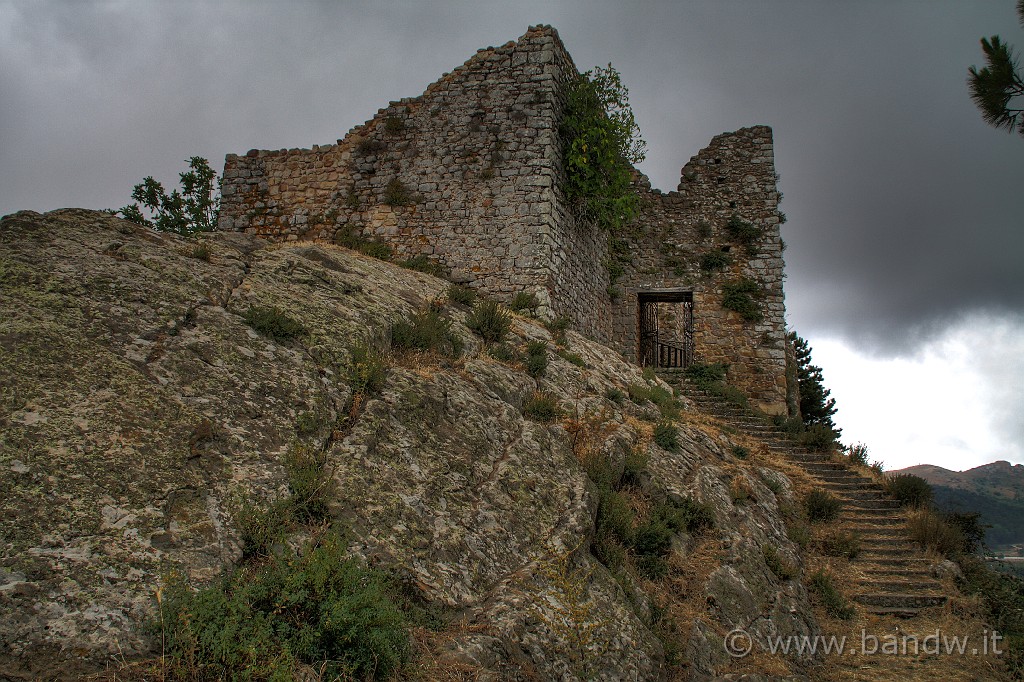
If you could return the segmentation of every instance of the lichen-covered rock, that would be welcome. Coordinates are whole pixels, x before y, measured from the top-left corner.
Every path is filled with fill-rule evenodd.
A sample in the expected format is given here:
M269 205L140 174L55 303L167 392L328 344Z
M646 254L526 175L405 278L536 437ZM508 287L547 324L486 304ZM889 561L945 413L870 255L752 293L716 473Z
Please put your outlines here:
M142 626L155 610L155 593L172 570L201 585L240 560L239 513L245 501L266 501L288 493L283 457L298 435L323 447L333 484L329 513L349 531L351 553L401 576L423 599L451 613L453 626L437 655L446 661L476 668L482 679L660 679L683 666L693 679L711 678L729 665L720 638L732 628L747 628L754 637L815 633L805 590L798 581L781 579L765 563L765 547L798 569L802 558L787 536L778 503L793 500L785 475L733 458L723 437L704 429L683 409L677 452L653 445L650 426L662 416L654 405L611 400L609 391L648 381L615 352L569 331L570 360L558 355L547 329L526 318L515 318L508 345L521 350L530 339L549 342L549 366L542 379L531 378L519 364L498 362L463 324L466 307L444 306L465 349L460 358L410 354L393 358L384 386L355 410L346 374L352 348L363 343L386 349L390 326L444 294L446 282L328 245L297 243L272 246L242 234L207 234L197 242L148 230L96 211L64 210L6 216L0 224L0 471L0 675L75 675L119 658L150 655L154 642ZM716 525L708 538L674 537L672 561L685 568L699 550L715 560L659 583L603 566L591 552L599 494L580 461L597 452L621 472L631 451L646 456L638 501L697 499L709 507ZM275 341L245 323L252 308L274 308L303 327L303 335ZM663 596L681 588L694 608L691 619L667 631L658 623ZM556 396L563 416L550 424L526 418L523 404L537 389Z

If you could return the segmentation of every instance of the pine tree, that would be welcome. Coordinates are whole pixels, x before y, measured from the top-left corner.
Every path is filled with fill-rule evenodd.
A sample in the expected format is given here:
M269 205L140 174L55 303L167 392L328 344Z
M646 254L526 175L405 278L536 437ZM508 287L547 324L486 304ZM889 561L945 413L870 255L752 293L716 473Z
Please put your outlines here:
M981 38L981 45L988 65L980 70L973 65L969 69L968 83L971 97L980 110L985 121L996 128L1004 128L1011 133L1015 130L1024 137L1024 103L1018 98L1024 98L1024 78L1019 70L1012 48L996 35L989 38ZM1020 22L1024 27L1024 0L1018 0L1017 11Z
M800 397L800 413L805 426L819 424L835 431L838 438L840 430L835 427L832 417L836 412L835 399L830 397L831 391L824 387L822 369L812 364L811 349L808 343L794 332L789 332L789 338L794 348Z

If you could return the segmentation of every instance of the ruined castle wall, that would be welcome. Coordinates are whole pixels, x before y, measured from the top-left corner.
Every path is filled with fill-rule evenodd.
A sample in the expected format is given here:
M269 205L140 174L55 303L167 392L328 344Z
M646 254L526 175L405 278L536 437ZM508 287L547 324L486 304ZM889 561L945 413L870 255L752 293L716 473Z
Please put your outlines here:
M637 294L644 290L672 288L694 291L694 336L697 361L729 363L728 379L768 412L786 413L785 336L782 247L771 129L763 125L720 135L685 165L677 192L660 193L641 180L645 209L641 222L642 236L632 242L632 261L620 283L622 291L619 303L613 305L612 334L629 356L638 357ZM754 298L763 317L760 321L745 321L739 313L723 308L724 286L744 279L756 282L759 292ZM748 247L726 227L734 215L757 228L757 237ZM714 251L726 251L731 263L720 270L701 269L702 256ZM663 322L669 327L682 322L682 316Z
M552 259L555 220L552 215L558 106L555 90L569 61L553 28L537 26L516 42L479 51L474 57L429 87L422 96L394 102L336 144L301 150L251 151L244 156L228 155L225 166L220 229L248 231L274 240L342 240L348 233L378 239L392 246L399 260L422 254L450 269L454 280L468 283L504 301L523 290L537 291L546 302L555 284Z

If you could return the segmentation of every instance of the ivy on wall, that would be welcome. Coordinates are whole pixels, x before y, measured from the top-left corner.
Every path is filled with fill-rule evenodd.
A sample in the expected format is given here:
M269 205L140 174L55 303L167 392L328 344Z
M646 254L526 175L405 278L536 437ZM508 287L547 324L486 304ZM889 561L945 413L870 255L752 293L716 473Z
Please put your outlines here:
M628 91L622 84L620 74L609 64L606 68L598 67L579 75L569 84L567 101L560 130L566 176L565 193L576 214L592 221L609 233L614 263L608 263L613 282L621 272L621 262L628 262L628 252L624 253L621 238L627 227L639 215L640 199L632 185L632 166L645 158L646 144L642 139L628 100Z

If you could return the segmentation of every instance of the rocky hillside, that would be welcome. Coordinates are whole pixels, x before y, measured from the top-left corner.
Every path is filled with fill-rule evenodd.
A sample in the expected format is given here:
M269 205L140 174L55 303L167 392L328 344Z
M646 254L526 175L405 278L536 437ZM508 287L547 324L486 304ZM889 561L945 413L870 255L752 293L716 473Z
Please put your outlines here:
M795 473L738 433L717 424L658 380L587 338L516 315L502 342L446 281L332 245L301 243L272 246L240 234L212 234L195 241L157 233L95 211L63 210L9 215L0 222L0 468L0 677L36 679L116 670L121 677L146 674L214 675L197 653L210 642L181 633L216 611L216 598L169 618L172 600L204 586L233 598L278 572L293 592L246 602L243 621L265 623L267 639L308 624L286 618L300 582L289 572L307 568L340 537L345 560L383 576L383 593L399 611L394 676L410 679L706 679L758 672L776 679L808 679L822 662L808 653L730 658L721 638L738 627L760 642L773 635L816 635L822 622L804 584L810 544L793 532L801 505ZM329 668L306 649L242 651L267 671L316 680ZM360 677L378 676L382 660L348 648L342 655ZM320 616L322 625L360 608L351 598L343 610ZM384 632L381 618L352 636ZM223 647L237 638L218 620ZM303 583L302 594L324 587L324 580ZM318 567L329 576L340 558Z

